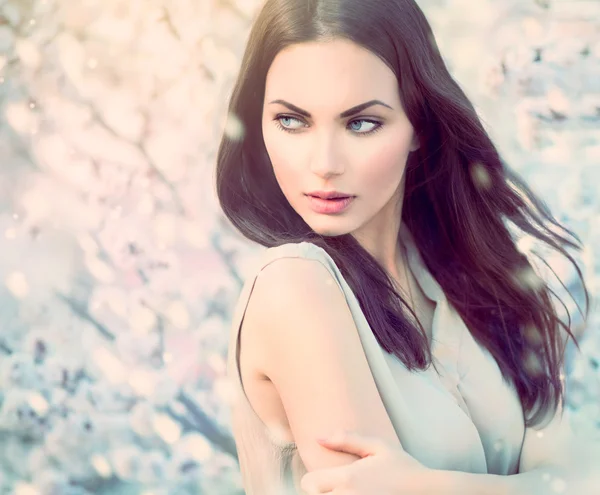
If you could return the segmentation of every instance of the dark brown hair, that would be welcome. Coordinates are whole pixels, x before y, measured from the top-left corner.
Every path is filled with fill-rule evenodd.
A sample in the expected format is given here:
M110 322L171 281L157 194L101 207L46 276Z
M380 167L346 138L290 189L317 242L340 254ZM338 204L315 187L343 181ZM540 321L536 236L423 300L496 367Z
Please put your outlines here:
M404 307L411 311L396 291L382 266L349 234L332 237L317 235L292 208L277 183L264 144L261 124L266 75L276 54L291 44L339 38L350 40L378 55L396 75L404 109L418 136L421 147L408 157L402 215L428 268L477 341L493 354L506 380L516 385L528 425L537 425L547 413L556 411L563 397L561 378L567 334L576 341L569 327L557 315L548 285L530 286L521 275L532 269L529 259L518 248L510 229L515 227L565 255L575 267L586 295L586 319L590 301L580 268L565 248L581 249L580 238L556 221L546 206L502 160L481 123L471 103L449 73L440 54L428 22L414 0L268 0L254 22L229 106L229 115L241 122L242 137L224 133L217 157L217 194L225 215L245 237L268 248L290 242L309 241L328 251L354 292L378 342L387 351L396 355L409 370L425 369L433 362L424 331L409 322Z

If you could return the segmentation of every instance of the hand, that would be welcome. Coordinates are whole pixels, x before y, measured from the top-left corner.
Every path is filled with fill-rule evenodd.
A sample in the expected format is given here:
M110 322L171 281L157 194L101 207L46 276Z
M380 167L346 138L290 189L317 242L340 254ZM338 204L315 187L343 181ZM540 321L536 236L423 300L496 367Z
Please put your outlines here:
M309 495L325 494L346 495L395 495L427 493L425 482L432 470L426 467L400 448L388 444L380 439L360 435L356 433L344 432L329 439L319 440L320 444L332 450L354 454L362 457L351 464L332 468L313 471L304 475L301 481L301 487Z

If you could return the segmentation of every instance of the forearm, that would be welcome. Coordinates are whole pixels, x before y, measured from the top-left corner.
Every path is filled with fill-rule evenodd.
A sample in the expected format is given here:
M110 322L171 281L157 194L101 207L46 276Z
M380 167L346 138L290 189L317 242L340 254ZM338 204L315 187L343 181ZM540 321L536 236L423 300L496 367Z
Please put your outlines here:
M424 492L439 495L512 495L509 488L508 477L495 475L483 474L476 474L456 471L434 470L428 480L430 484Z
M450 471L435 471L430 480L432 485L428 493L439 495L545 495L549 493L583 495L592 495L592 486L598 487L591 479L592 475L589 471L580 472L570 469L548 466L526 472L508 476L485 474L478 474Z

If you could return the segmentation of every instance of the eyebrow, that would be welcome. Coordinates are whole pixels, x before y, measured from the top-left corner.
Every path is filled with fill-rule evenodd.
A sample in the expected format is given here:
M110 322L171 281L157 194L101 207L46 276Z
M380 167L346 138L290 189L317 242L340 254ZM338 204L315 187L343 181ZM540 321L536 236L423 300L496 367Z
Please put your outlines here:
M372 106L379 105L384 106L393 110L392 107L379 100L372 100L367 102L360 104L345 111L341 113L339 117L342 119L355 115ZM270 104L280 104L285 106L291 110L296 112L301 115L307 118L312 118L311 114L307 111L296 106L284 100L279 99L272 101L271 100Z

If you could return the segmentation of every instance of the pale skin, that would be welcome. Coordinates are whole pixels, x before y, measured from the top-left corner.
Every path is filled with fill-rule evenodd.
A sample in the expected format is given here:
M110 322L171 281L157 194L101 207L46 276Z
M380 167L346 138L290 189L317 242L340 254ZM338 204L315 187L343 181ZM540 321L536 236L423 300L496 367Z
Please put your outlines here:
M277 56L268 72L262 124L265 144L279 184L291 205L316 232L331 236L351 233L393 276L402 273L400 247L397 239L400 223L404 190L403 178L408 154L418 148L418 140L410 123L403 110L395 76L381 60L353 43L340 40L326 43L309 43L288 48ZM358 196L350 210L341 215L331 216L314 213L309 208L304 192L333 189ZM338 118L341 113L353 107L374 100L384 103L370 106L352 117ZM283 100L309 112L312 118L304 117L280 103L270 103L277 100ZM298 131L293 135L282 131L273 120L280 114L291 117L280 122L285 128Z
M573 438L566 422L555 419L542 439L532 429L526 433L521 462L521 474L509 477L449 472L427 468L403 450L378 393L348 307L328 271L318 261L288 257L266 266L258 277L245 316L241 338L240 369L248 397L259 417L288 441L293 441L308 472L301 482L306 493L365 494L468 493L542 493L548 486L541 476L547 470L566 476L559 459ZM418 139L403 109L395 75L377 56L345 39L291 46L277 55L267 75L262 124L265 145L278 182L289 203L315 232L332 236L351 233L379 262L404 292L413 292L415 313L429 336L433 304L420 292L404 262L398 238L404 190L404 174L408 155L419 147ZM333 189L356 196L349 209L338 215L319 214L310 208L305 192ZM340 429L367 435L362 445L360 436L325 445L317 439ZM379 102L343 119L340 114L374 99Z

